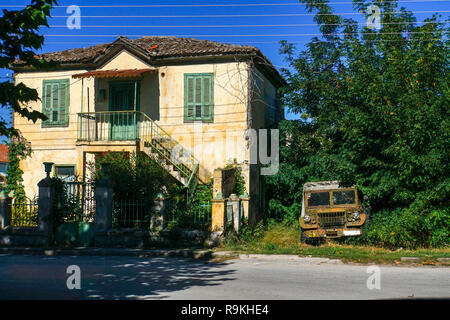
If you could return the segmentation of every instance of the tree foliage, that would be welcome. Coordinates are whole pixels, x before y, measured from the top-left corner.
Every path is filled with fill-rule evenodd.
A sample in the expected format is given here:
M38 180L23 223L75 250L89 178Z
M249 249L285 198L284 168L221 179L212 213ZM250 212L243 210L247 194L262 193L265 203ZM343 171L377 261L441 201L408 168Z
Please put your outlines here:
M16 201L23 202L26 197L24 188L22 174L23 176L23 171L20 167L20 161L25 159L30 156L32 151L30 145L22 136L18 135L11 138L8 144L8 159L9 161L6 172L7 176L5 188L5 192L16 198Z
M160 165L142 153L110 152L105 152L96 156L96 161L86 163L90 175L94 181L100 180L104 174L101 166L103 162L109 164L109 177L112 182L114 191L114 200L147 200L152 204L157 193L162 192L166 193L175 188L176 183L169 173L163 169Z
M448 30L436 14L419 25L412 13L397 7L397 1L374 1L382 9L381 30L359 28L355 20L337 17L325 1L303 1L310 12L317 12L315 19L324 37L314 39L298 55L293 44L282 42L281 50L293 71L283 70L289 85L282 89L285 107L302 116L301 120L282 123L281 164L279 174L268 179L274 194L269 206L273 215L299 214L302 184L307 181L338 179L345 185L355 184L370 200L373 211L372 219L360 241L389 246L436 246L449 244L450 234L449 198L450 184L449 170L450 130L449 86L450 80L448 55L449 51ZM370 1L353 1L355 10L366 10Z
M55 66L55 63L49 62L36 55L34 51L41 48L44 41L44 37L38 34L39 28L43 26L48 26L47 19L50 15L50 11L56 0L32 0L30 5L21 10L3 10L3 15L0 19L0 68L9 68L15 62L39 69L47 69ZM35 122L39 119L46 120L45 115L38 111L32 109L27 106L27 102L39 100L38 94L36 90L28 87L22 83L15 84L9 81L0 82L0 105L26 118ZM0 120L0 135L10 136L17 133L15 129L7 126L4 120Z

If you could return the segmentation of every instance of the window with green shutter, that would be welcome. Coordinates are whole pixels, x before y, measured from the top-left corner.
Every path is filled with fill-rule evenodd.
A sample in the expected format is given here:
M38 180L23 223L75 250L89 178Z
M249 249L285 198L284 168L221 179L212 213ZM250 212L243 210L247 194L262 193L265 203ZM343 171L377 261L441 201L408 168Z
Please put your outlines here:
M42 127L64 126L68 126L69 120L69 79L64 79L60 80L43 80L43 87L42 112L49 118L45 121L42 121Z
M184 117L185 122L196 121L213 122L214 116L214 93L213 89L214 85L214 77L213 73L204 73L200 74L185 74L184 83L185 92Z

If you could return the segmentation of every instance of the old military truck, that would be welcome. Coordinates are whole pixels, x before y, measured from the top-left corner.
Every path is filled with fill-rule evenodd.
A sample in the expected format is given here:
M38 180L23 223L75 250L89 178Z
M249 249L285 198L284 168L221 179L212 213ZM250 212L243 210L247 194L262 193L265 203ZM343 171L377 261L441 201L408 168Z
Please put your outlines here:
M303 189L302 211L300 219L300 241L305 243L308 239L331 238L336 238L348 236L357 236L362 234L362 227L366 220L366 215L360 202L357 189L354 187L345 188L339 187L338 181L306 182Z

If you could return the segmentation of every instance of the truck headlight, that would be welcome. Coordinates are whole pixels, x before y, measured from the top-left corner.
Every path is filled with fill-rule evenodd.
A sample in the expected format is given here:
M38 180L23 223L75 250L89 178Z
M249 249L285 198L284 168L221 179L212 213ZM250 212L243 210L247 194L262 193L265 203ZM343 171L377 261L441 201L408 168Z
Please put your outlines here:
M309 215L305 215L303 218L305 223L308 223L312 220L311 219Z
M358 212L354 212L352 215L353 219L358 220L360 218L360 214Z

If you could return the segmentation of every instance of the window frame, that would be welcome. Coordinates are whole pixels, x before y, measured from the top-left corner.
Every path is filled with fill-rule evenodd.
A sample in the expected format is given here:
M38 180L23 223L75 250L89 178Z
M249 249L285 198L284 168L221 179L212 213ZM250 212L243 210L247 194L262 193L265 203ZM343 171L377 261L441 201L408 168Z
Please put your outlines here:
M61 167L72 167L74 169L74 173L73 177L76 177L77 172L75 164L55 164L53 168L53 173L55 177L59 177L58 174L58 168ZM63 177L72 177L70 176L64 175ZM67 181L64 178L60 177L62 180Z
M194 122L199 121L207 123L214 123L214 73L184 73L184 114L183 118L185 123L190 123ZM201 114L200 118L195 116L195 106L199 104L195 100L195 79L201 79ZM205 103L204 98L205 98L204 89L204 83L202 79L209 78L210 82L209 99L210 99L209 104ZM194 98L194 102L190 103L189 98L188 81L191 77L194 82L194 88L193 92ZM209 117L204 117L204 109L207 104L210 108L209 113ZM188 109L191 104L193 108L193 114L190 118L188 115Z
M43 80L42 91L42 113L46 115L48 119L44 121L43 119L41 122L41 128L64 127L69 127L69 115L70 105L69 107L70 99L70 79L66 78L67 79ZM52 106L51 109L47 107L47 92L46 92L48 84L59 84L58 95L58 102L62 101L61 100L61 85L65 85L65 100L64 104L65 118L63 121L52 121L51 118L53 111L57 111ZM60 105L57 107L58 117L61 113L62 107ZM52 101L53 96L49 97Z

